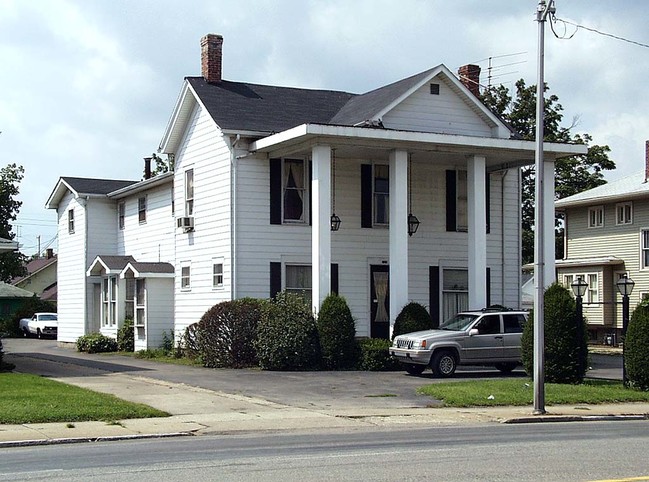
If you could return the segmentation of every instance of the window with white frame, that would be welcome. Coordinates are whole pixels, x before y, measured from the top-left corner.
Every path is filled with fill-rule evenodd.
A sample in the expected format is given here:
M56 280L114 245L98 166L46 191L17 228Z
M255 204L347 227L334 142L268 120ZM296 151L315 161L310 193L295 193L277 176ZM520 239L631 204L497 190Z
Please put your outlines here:
M306 163L303 159L285 159L283 163L283 185L283 194L282 198L283 220L286 223L296 223L303 224L308 222L307 217L308 207L307 209L308 198L306 185L308 185Z
M295 293L303 297L306 302L310 303L312 298L311 292L312 288L312 271L310 265L287 265L285 267L285 291Z
M126 278L125 283L125 310L124 315L125 319L135 320L135 308L135 287L136 283L134 278Z
M596 206L588 208L588 228L596 228L604 226L604 206Z
M139 223L145 223L146 221L147 200L146 196L145 196L138 198L138 215Z
M181 289L184 290L189 290L191 287L191 268L189 264L185 264L181 265Z
M223 258L218 258L213 261L213 288L217 289L219 288L223 288Z
M463 170L457 170L456 189L456 230L466 232L468 229L468 186L467 171Z
M69 234L73 234L75 231L74 209L70 209L69 211L68 209L68 230Z
M389 165L375 164L373 168L373 211L374 215L373 219L374 225L384 226L389 224Z
M125 228L125 202L123 201L118 204L118 226L121 231Z
M103 327L111 327L115 326L117 318L118 283L116 275L103 279L102 284L101 314L102 324Z
M194 211L194 169L189 169L185 171L185 216L192 216Z
M616 224L618 225L633 224L633 206L632 202L625 202L623 203L618 203L616 206Z
M584 304L593 303L599 303L599 286L598 282L599 278L597 273L573 273L563 275L563 285L572 293L571 285L576 279L581 279L587 283L588 287L584 295L583 300Z
M649 268L649 229L641 230L641 264L642 268Z
M443 320L447 320L459 312L464 311L468 309L468 270L459 268L447 268L442 270L442 310Z
M135 319L134 324L141 327L146 325L146 279L136 279L135 286Z

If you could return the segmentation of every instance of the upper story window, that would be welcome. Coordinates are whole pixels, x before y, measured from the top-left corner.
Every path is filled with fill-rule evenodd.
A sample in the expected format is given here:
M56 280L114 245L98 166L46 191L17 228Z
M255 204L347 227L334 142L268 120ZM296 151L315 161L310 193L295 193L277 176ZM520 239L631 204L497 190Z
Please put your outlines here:
M125 202L121 201L118 205L118 223L119 229L124 229L125 227Z
M185 171L185 212L186 216L192 216L194 211L194 169L189 169Z
M641 230L641 268L649 268L649 230Z
M446 231L453 232L468 232L468 182L466 170L446 170ZM489 186L487 183L487 204L485 207L486 212L489 213ZM486 219L489 220L488 214Z
M595 207L590 207L588 210L588 227L591 228L604 227L604 206L597 206Z
M468 188L467 171L463 170L457 170L456 191L456 223L457 231L461 231L466 232L468 229Z
M147 202L146 196L145 196L138 198L138 218L140 223L144 223L146 222L146 218Z
M374 225L389 225L389 165L376 164L372 167L374 168L373 183L373 219Z
M307 201L307 184L306 179L307 169L305 169L305 161L297 159L286 159L283 163L283 181L282 185L283 189L282 203L283 211L283 222L288 223L306 223Z
M618 203L616 206L616 225L633 224L633 206L632 202L625 202L623 203Z
M223 288L223 258L219 258L214 260L213 267L213 288Z
M189 264L188 264L181 266L181 289L184 290L189 290L191 287L191 268Z
M68 230L69 234L73 234L75 232L74 217L74 209L70 209L69 211L68 209Z

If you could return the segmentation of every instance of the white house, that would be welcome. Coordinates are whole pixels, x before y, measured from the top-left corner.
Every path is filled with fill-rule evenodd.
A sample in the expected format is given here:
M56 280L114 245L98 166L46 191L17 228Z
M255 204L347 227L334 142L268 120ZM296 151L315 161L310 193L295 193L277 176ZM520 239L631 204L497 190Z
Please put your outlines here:
M520 166L534 162L535 143L514 138L509 128L476 98L480 68L468 65L460 69L461 80L442 65L360 95L336 91L289 88L229 81L222 78L222 36L208 35L201 40L202 77L186 77L158 150L174 159L174 173L136 183L108 181L101 198L88 198L63 177L47 203L59 215L59 314L70 327L59 331L61 341L69 341L93 328L110 334L123 318L122 306L133 297L126 285L129 277L146 277L132 263L169 263L175 268L154 279L174 279L169 316L178 335L217 302L249 296L266 299L283 289L306 292L316 312L325 296L332 291L345 296L356 320L357 336L387 337L398 312L411 299L427 306L436 321L465 308L481 308L493 303L520 307ZM157 191L156 201L161 217L143 224L136 220L136 203L141 195L152 201ZM584 152L584 146L545 144L545 158L550 172L556 158ZM100 218L77 243L66 232L70 210L79 210L74 222ZM141 305L143 336L153 336L151 302ZM67 301L64 305L61 273L69 279ZM420 223L416 233L408 226L413 215ZM342 221L338 230L331 229L333 214ZM142 290L150 297L149 270ZM553 182L545 183L549 199L553 198Z

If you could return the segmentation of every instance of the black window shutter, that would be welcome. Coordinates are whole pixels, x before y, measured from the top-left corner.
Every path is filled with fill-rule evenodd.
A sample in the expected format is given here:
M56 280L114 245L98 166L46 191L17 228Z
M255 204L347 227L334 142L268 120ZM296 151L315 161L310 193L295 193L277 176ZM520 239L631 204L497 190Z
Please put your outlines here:
M331 266L331 292L337 295L339 294L339 280L338 267L339 267L337 263L332 263Z
M486 270L486 301L487 307L491 306L491 271L489 267L487 267Z
M440 295L441 297L439 282L439 266L429 266L429 299L430 315L433 323L433 327L439 327L440 321Z
M490 173L486 173L486 187L485 191L486 197L486 233L489 234L490 232L490 208L491 186L491 177Z
M457 179L456 170L446 170L446 231L457 231L456 214Z
M281 204L282 192L281 165L281 159L270 159L270 224L282 224Z
M308 161L307 169L309 194L308 192L309 199L309 225L312 225L312 162Z
M273 298L277 293L281 292L281 262L270 262L270 297Z
M372 228L372 164L361 164L361 227L366 228Z

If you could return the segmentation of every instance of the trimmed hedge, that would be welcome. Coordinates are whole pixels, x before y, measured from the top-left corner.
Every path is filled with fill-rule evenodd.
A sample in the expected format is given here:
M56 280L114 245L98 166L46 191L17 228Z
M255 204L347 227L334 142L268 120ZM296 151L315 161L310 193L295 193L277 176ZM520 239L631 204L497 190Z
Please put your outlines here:
M390 341L386 339L381 339L376 338L372 339L363 339L358 341L360 351L360 355L357 366L357 370L374 371L387 371L402 370L401 364L393 357L389 353L389 349L391 345Z
M646 391L649 390L649 302L643 301L637 306L632 315L627 329L626 338L624 341L624 360L626 368L626 374L631 387Z
M123 325L118 331L117 334L117 343L118 351L129 352L134 352L134 327L133 320L129 318L126 318Z
M310 307L300 295L284 292L280 292L268 303L264 305L258 327L256 345L260 368L268 370L307 370L319 367L321 360L321 353L320 342L317 327Z
M90 353L90 354L94 353L117 352L117 341L100 333L90 333L92 334L85 335L78 338L76 343L78 351Z
M317 325L322 353L323 367L330 370L350 369L354 367L358 358L358 346L355 339L355 323L345 298L331 293L325 298L318 314Z
M580 320L578 333L577 327L576 303L571 293L558 283L554 283L545 292L544 301L545 381L549 383L563 383L574 384L583 382L588 364L587 331L585 319ZM530 313L529 321L525 325L521 340L522 360L524 368L528 375L533 376L534 330L533 313Z
M185 333L185 344L191 352L195 352L203 365L207 367L216 367L239 368L254 366L258 364L255 342L259 320L264 301L251 298L244 298L238 300L222 302L209 309L194 328L188 328Z
M404 306L395 321L392 338L402 334L432 329L437 327L425 307L419 303L415 302L410 302Z

